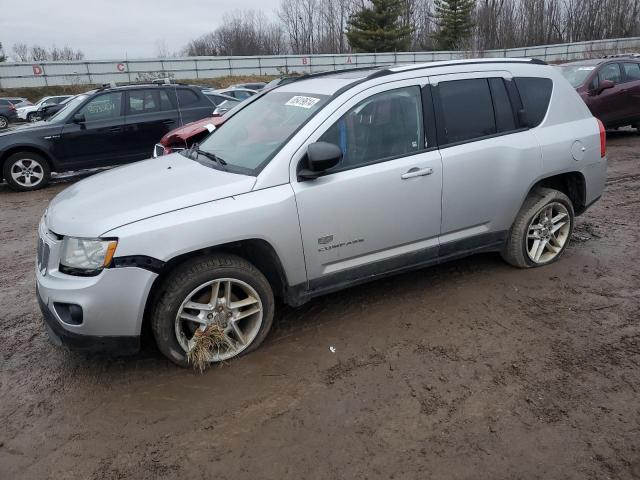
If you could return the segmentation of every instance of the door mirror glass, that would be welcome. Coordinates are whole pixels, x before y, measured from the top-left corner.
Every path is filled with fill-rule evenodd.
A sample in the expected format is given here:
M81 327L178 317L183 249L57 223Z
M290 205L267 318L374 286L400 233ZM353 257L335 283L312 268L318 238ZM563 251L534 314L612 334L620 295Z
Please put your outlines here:
M328 170L338 165L342 158L342 151L337 145L326 142L317 142L309 145L307 149L306 161L307 167L302 169L298 175L301 179L312 179L323 175Z
M75 114L73 117L73 123L80 124L84 124L86 121L85 115L80 113L79 114Z

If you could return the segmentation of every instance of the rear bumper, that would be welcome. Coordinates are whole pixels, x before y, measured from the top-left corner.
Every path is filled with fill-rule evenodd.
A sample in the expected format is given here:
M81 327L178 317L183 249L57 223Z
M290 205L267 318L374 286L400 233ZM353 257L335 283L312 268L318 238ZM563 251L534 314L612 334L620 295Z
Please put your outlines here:
M139 351L140 345L140 336L103 336L83 335L68 331L61 324L53 313L42 299L38 290L36 288L39 306L43 316L46 330L49 338L54 345L67 347L72 350L88 353L106 353L114 355L130 355Z

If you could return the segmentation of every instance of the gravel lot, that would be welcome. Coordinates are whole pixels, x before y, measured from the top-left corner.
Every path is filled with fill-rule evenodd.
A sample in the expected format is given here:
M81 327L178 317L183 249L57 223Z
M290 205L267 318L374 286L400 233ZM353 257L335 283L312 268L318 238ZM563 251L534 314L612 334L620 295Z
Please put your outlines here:
M640 136L630 132L613 132L609 139L610 176L603 199L579 219L572 243L562 260L546 268L523 271L506 266L497 255L484 255L358 287L318 299L299 309L280 309L274 330L261 349L228 365L199 374L172 366L150 345L135 357L123 359L89 358L59 349L47 342L35 298L33 270L37 222L50 198L70 184L68 179L31 194L15 194L0 184L0 476L4 479L201 479L288 478L301 479L354 478L505 479L640 479Z

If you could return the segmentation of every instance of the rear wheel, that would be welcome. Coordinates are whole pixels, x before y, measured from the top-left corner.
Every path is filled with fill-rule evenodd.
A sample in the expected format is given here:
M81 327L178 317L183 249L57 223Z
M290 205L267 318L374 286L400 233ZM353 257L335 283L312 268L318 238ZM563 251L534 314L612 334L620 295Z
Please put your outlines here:
M0 115L0 130L4 129L8 127L8 120L6 116Z
M158 346L162 353L179 366L185 367L195 363L190 355L200 337L215 331L215 340L206 351L205 363L216 363L226 361L254 350L261 344L271 328L274 310L274 300L272 290L265 276L247 261L234 255L218 254L188 261L173 272L161 288L160 295L152 311L151 322L152 330Z
M536 188L526 199L511 229L507 243L502 253L503 259L512 265L522 268L528 268L546 265L557 260L567 247L573 230L575 217L572 202L566 195L556 190L545 188Z
M41 156L33 152L19 152L10 156L5 162L3 168L3 176L11 188L18 191L27 191L36 190L43 187L49 183L51 171L48 162Z

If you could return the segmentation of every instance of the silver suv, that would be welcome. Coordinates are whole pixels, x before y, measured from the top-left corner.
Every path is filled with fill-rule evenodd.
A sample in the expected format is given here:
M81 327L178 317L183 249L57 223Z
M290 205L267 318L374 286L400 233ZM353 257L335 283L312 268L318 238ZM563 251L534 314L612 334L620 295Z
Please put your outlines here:
M215 330L220 341L207 352L209 362L223 361L253 350L264 340L273 322L275 298L295 307L316 296L400 272L480 252L499 251L507 262L519 268L542 266L557 260L568 244L576 218L601 196L606 179L605 132L568 82L555 69L534 59L453 61L378 69L361 69L308 76L254 96L199 145L185 151L101 173L69 187L52 201L40 222L37 267L37 295L52 340L79 350L114 350L124 353L137 350L143 325L148 324L161 351L179 366L189 365L189 353L203 333Z

